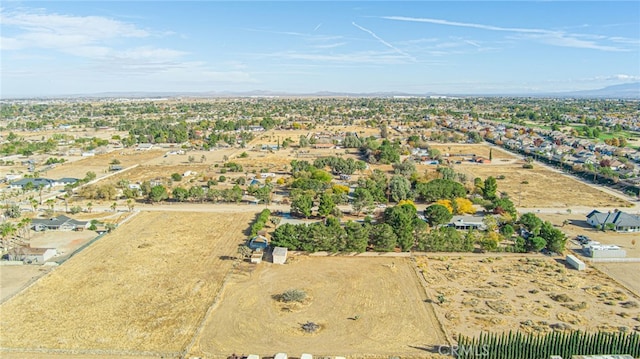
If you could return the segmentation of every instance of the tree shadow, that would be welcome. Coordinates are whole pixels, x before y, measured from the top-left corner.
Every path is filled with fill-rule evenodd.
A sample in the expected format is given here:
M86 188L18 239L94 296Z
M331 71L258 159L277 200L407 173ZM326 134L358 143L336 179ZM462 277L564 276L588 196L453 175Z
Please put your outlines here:
M440 354L441 350L440 351L441 346L437 345L433 345L417 346L409 345L408 347L415 349L421 350L427 352L435 354Z

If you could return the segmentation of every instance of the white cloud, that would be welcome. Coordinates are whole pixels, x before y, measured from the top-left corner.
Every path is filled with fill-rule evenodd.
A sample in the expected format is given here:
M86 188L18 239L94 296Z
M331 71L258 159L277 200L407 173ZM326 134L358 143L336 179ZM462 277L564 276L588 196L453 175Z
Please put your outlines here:
M397 48L388 42L381 38L376 34L372 31L359 25L352 21L352 25L361 30L367 33L368 33L382 44L387 47L404 56L405 57L415 61L415 58L403 51Z
M620 37L610 37L599 35L577 34L573 34L562 31L534 28L527 28L505 27L482 24L451 21L442 19L424 18L419 18L400 16L382 16L383 19L398 21L427 23L440 25L480 29L489 31L506 32L518 34L522 38L534 40L547 44L556 46L599 50L604 51L631 51L632 49L624 47L616 46L614 44L624 44L637 45L639 40ZM599 43L595 41L608 42L608 44Z
M347 44L346 42L337 42L339 43L320 44L316 45L312 45L313 48L322 49L326 49L335 48L343 46Z
M3 26L17 29L21 32L14 36L12 40L20 44L20 48L38 47L43 48L66 48L93 44L116 38L144 38L151 35L149 31L139 28L135 25L116 20L98 16L75 16L47 13L43 10L29 10L21 12L0 10L0 22Z
M303 53L294 51L288 51L284 52L280 52L254 56L263 56L273 58L295 60L300 60L335 63L352 64L374 64L378 65L385 64L404 64L408 63L406 56L398 54L395 52L380 52L368 51L338 54Z

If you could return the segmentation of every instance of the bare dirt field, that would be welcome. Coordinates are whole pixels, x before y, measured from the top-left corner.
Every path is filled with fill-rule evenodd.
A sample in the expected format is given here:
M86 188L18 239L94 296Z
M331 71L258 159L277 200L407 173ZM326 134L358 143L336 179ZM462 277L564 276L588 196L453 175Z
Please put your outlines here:
M517 207L530 208L543 208L547 207L562 208L575 206L596 207L624 207L631 206L631 203L572 178L551 170L539 164L534 164L534 169L527 169L521 168L525 161L519 160L514 163L502 165L465 164L455 165L454 170L467 174L468 178L472 179L476 177L485 178L491 176L496 177L505 176L497 181L499 192L506 192Z
M383 258L319 257L297 256L290 263L279 265L264 262L253 269L246 263L238 269L225 288L221 303L211 314L192 351L194 355L209 357L227 355L232 352L271 355L281 350L295 356L305 352L317 355L346 355L355 357L400 355L426 357L426 345L445 344L446 340L432 311L432 305L426 302L425 292L409 258ZM309 298L302 304L284 305L271 297L287 290L297 288L308 292ZM300 326L308 321L320 324L316 333L305 333Z
M0 265L0 303L4 302L5 299L10 297L21 290L25 286L34 280L38 278L48 271L51 268L33 265L18 265L14 266L4 265Z
M70 253L98 235L95 231L84 230L86 231L55 231L33 232L29 241L30 246L36 248L55 248L60 256L62 255Z
M633 291L638 295L640 295L640 275L638 275L638 270L640 267L640 263L593 263L592 265L598 269L616 280L629 289Z
M136 151L132 149L125 149L123 150L117 150L104 154L100 154L90 157L81 157L78 159L71 157L72 161L58 165L54 168L42 173L42 176L55 179L64 177L83 178L89 170L93 172L99 177L109 173L109 168L112 161L117 159L120 163L119 165L125 168L138 164L142 164L154 158L162 156L165 151L154 150L146 151Z
M514 159L520 157L484 144L460 144L452 143L446 144L434 143L429 146L440 151L444 158L454 161L461 160L465 158L470 160L473 154L479 157L490 158L490 151L494 162L500 163L500 159Z
M483 259L474 257L428 257L417 258L417 263L429 285L430 295L436 297L442 293L443 304L434 305L450 335L476 336L483 331L500 332L514 330L529 332L547 332L555 330L579 329L585 331L640 331L640 298L618 285L606 275L592 268L582 272L566 268L564 262L546 257L531 258L503 257L487 257Z
M138 215L122 227L98 241L37 282L27 290L14 297L0 306L0 346L6 350L16 349L63 350L112 355L139 355L143 354L174 355L185 347L215 297L234 261L228 258L236 254L237 245L245 240L243 233L255 216L255 213L230 213L224 214L147 212Z

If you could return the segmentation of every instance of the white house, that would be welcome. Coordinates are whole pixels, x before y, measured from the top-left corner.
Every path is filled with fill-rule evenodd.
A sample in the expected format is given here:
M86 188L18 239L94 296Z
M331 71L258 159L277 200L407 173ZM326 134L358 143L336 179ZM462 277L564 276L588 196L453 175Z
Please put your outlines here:
M15 261L23 261L27 263L43 263L53 257L57 254L57 250L54 248L43 248L21 247L10 249L9 254L9 259Z
M587 215L587 223L594 227L607 229L609 227L618 232L640 232L640 216L626 213L621 211L607 212L605 213L594 210Z

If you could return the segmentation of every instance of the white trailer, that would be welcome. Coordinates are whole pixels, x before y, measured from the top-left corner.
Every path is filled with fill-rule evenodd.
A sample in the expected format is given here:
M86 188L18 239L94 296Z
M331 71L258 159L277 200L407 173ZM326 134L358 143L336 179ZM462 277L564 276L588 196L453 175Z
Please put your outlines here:
M275 264L285 264L287 257L288 249L284 247L274 247L272 255L274 265Z
M573 268L582 271L582 270L586 270L586 264L573 255L567 255L566 258L566 262Z

